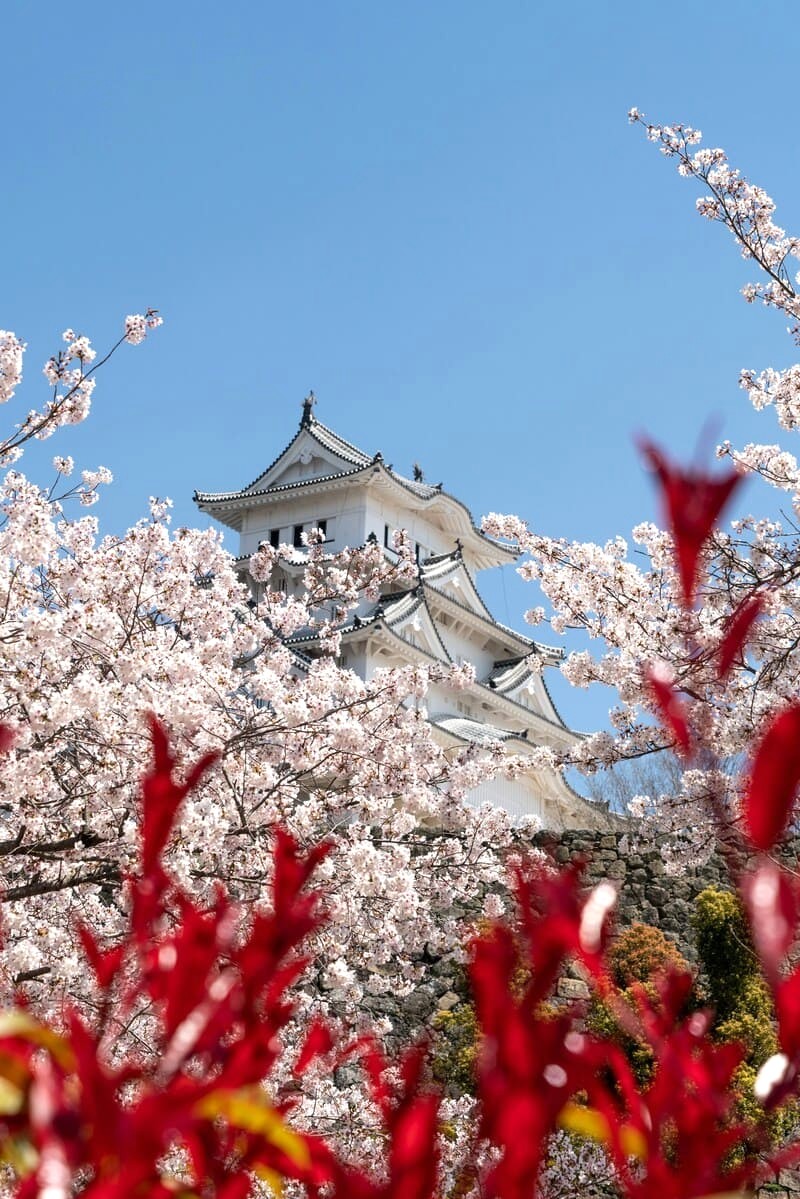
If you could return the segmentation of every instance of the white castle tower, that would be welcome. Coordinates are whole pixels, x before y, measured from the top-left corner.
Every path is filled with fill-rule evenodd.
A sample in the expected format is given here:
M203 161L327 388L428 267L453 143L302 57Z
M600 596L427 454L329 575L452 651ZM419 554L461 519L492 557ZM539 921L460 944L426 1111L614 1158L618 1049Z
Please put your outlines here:
M471 662L476 672L475 682L464 692L434 685L428 695L428 716L443 745L484 747L498 740L512 754L528 756L537 745L561 749L572 745L578 736L564 724L550 697L541 670L560 661L562 651L546 647L495 621L473 583L477 572L514 561L515 552L479 531L465 505L438 486L426 483L417 467L409 480L386 464L380 452L370 456L316 420L314 393L305 400L299 429L286 447L256 479L240 490L221 493L194 493L199 509L240 534L239 562L244 575L250 557L262 542L295 546L294 558L280 562L281 583L290 593L300 583L305 555L301 533L320 528L332 553L378 538L391 557L394 530L404 529L415 545L420 577L409 590L382 595L377 604L362 606L344 627L340 664L368 679L376 668L402 664ZM605 827L608 823L606 808L580 797L551 769L533 769L521 777L488 781L471 794L470 803L492 802L516 816L535 815L549 829ZM301 653L315 653L313 636L293 638L290 643Z

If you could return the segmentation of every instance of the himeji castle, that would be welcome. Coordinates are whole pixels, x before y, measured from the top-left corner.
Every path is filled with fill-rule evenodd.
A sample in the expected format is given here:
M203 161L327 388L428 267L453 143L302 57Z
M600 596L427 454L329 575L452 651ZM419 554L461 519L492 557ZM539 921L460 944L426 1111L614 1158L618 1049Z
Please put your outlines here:
M304 553L303 533L315 528L324 533L326 549L333 553L378 539L391 557L394 531L404 529L414 544L420 574L409 589L382 594L375 604L364 603L344 626L340 663L368 679L377 668L414 663L472 663L476 680L464 691L433 684L427 698L428 717L444 747L484 746L501 741L507 753L530 756L536 746L569 747L578 737L562 720L548 692L541 670L559 663L562 651L546 647L496 621L479 595L473 578L481 571L515 561L515 551L480 532L465 504L414 471L414 478L406 478L387 464L381 453L367 454L318 421L313 392L304 402L299 428L287 446L256 479L238 491L194 494L200 510L239 533L239 562L244 575L249 559L262 543L294 546L293 557L279 560L277 586L290 592L301 583ZM553 769L534 769L514 779L496 778L471 792L470 803L492 802L515 816L536 815L547 829L606 827L607 809L576 794ZM297 651L314 653L313 639L296 638Z

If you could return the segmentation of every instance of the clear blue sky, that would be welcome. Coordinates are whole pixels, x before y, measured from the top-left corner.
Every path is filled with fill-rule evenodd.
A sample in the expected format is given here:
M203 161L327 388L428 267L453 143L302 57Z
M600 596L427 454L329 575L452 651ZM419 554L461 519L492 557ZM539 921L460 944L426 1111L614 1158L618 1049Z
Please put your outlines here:
M777 198L782 223L800 230L800 166L795 125L799 30L795 3L478 3L472 0L390 3L183 2L144 5L5 0L2 102L5 153L0 323L29 341L24 407L43 397L40 367L68 324L106 346L126 313L159 306L167 323L145 346L123 352L100 377L91 421L45 444L28 469L59 452L111 468L117 480L96 512L111 532L143 515L149 493L173 497L177 523L197 522L191 491L239 486L254 477L291 436L309 387L319 395L318 418L405 470L415 460L480 513L514 510L548 533L601 541L654 513L649 486L637 463L630 435L642 428L678 453L688 454L709 415L733 441L774 439L773 420L752 414L736 385L740 366L786 365L793 351L779 318L747 307L736 292L749 275L722 231L693 215L695 193L625 119L634 103L656 119L692 122ZM509 574L484 589L500 618L515 623L537 597ZM558 690L566 717L581 728L598 722L598 700Z

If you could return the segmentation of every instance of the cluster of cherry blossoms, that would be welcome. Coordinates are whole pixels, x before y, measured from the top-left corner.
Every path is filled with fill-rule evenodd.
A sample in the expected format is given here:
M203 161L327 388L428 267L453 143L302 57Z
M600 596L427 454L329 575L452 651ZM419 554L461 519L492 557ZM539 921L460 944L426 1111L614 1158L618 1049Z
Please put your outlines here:
M6 403L12 398L22 376L23 355L26 347L12 332L0 330L0 403Z
M94 376L97 369L106 363L124 342L139 344L150 330L157 328L163 322L156 310L149 309L144 315L131 315L126 318L125 332L99 362L95 363L96 353L87 337L69 328L61 335L65 346L46 361L43 372L52 389L51 397L39 408L30 410L12 433L0 442L0 465L7 466L19 461L25 445L32 437L43 441L64 425L81 423L88 416L96 380ZM0 330L0 403L6 403L13 397L22 377L22 360L26 345L11 332Z

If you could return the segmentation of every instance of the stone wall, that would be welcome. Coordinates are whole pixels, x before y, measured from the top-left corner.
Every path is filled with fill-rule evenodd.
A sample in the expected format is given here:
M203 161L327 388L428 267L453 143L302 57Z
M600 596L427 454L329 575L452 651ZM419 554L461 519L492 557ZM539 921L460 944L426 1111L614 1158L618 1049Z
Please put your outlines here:
M618 888L618 920L623 927L637 921L653 925L674 941L692 965L698 962L692 927L692 916L695 898L708 886L715 885L729 889L731 884L724 864L716 854L704 866L683 868L678 875L668 875L658 848L637 847L635 836L622 832L567 831L558 834L540 833L535 839L536 846L549 852L558 864L565 864L576 859L586 860L586 884L590 886L607 879ZM785 860L795 866L800 856L800 837L787 845Z
M638 920L659 928L680 950L692 966L698 963L691 918L696 897L709 885L730 886L726 868L716 855L705 866L683 869L678 876L668 875L658 848L639 846L630 832L570 831L557 834L542 832L534 838L535 847L547 851L559 866L580 858L586 862L585 880L588 887L607 879L618 888L617 918L622 928ZM390 1017L399 1044L404 1043L430 1021L435 1011L447 1010L462 1001L466 992L463 972L447 959L437 960L420 953L419 963L425 967L423 980L411 996L400 998L392 995L364 996L363 1007L374 1015ZM559 993L564 999L585 998L589 992L577 969L567 968L567 975L559 981ZM454 907L452 913L467 926L482 913L484 895L475 895L473 902ZM800 851L800 838L791 847L796 862Z

